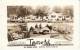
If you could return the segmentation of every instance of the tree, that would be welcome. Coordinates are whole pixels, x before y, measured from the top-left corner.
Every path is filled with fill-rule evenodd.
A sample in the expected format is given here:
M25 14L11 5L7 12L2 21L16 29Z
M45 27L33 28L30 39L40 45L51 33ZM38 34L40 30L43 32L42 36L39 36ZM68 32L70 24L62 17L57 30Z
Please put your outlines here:
M20 17L24 18L22 19L23 23L26 16L27 18L27 16L32 14L33 12L33 10L31 6L24 6L26 7L22 6L20 6L18 7L16 13L17 11L17 16Z
M71 16L72 19L73 17L73 7L71 6L65 6L63 10L63 15Z
M40 6L35 9L35 14L34 15L38 17L40 16L43 21L43 17L48 15L49 10L48 6Z
M15 14L16 16L16 12L17 6L7 6L7 16L10 17L12 17L9 15Z
M54 7L53 7L52 11L54 11L56 13L61 13L62 11L61 7L57 6L56 6Z
M26 13L26 8L22 7L24 6L19 6L16 11L17 12L17 16L19 17L22 16L20 17L25 17Z
M34 12L34 11L31 6L26 6L26 14L27 16L33 14Z

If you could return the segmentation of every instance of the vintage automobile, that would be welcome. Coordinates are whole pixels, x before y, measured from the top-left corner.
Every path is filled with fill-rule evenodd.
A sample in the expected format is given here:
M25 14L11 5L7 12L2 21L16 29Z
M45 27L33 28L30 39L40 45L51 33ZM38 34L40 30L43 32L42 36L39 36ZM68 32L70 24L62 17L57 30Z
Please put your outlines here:
M33 34L43 34L44 35L49 33L51 31L46 27L41 28L43 29L36 28L34 29Z
M50 32L49 28L45 27L44 27L38 32L41 34L46 35L44 34L49 34Z

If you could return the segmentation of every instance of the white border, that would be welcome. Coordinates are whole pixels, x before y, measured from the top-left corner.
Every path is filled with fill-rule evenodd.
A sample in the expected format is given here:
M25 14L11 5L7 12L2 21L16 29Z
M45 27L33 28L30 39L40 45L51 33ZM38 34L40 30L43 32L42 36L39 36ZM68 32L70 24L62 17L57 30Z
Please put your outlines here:
M74 46L70 47L62 47L59 49L68 48L66 50L70 48L72 49L72 48L76 49L76 48L80 47L79 42L80 42L79 39L80 38L79 35L80 35L79 32L79 17L80 19L79 14L79 9L80 11L79 6L79 0L0 0L1 1L0 6L0 13L1 11L0 16L0 25L1 23L0 28L0 38L1 36L0 41L0 47L3 48L10 48L8 47L7 46L7 42L8 44L7 39L7 35L6 37L7 33L7 6L10 5L15 5L13 6L18 5L25 5L23 6L28 5L34 6L41 5L48 5L52 6L57 5L61 6L70 5L74 5L74 34L73 38L75 38L73 40ZM23 48L23 47L22 46L22 48ZM12 49L12 48L11 47L11 49ZM14 48L13 47L13 49L14 49Z

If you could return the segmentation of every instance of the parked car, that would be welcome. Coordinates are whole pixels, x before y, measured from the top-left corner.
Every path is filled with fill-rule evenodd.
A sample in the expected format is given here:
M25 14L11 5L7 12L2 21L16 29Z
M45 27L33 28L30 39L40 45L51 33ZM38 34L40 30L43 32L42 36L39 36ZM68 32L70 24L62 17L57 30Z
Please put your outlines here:
M49 34L50 32L49 28L45 27L44 27L40 30L40 34L46 35L44 34Z

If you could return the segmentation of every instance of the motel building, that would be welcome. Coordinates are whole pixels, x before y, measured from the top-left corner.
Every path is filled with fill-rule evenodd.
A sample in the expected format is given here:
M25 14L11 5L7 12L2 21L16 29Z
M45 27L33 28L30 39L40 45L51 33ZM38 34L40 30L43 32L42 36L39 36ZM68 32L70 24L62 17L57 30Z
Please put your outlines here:
M72 21L72 20L71 16L67 15L63 15L62 13L58 13L52 12L47 15L49 16L45 16L44 15L43 20L48 21L54 21L52 22L61 21ZM42 19L39 15L38 19L37 16L29 15L31 16L26 16L25 19L27 21L42 21Z
M67 15L63 15L62 13L57 13L53 12L48 15L48 19L55 22L56 21L72 21L72 20L71 16Z

